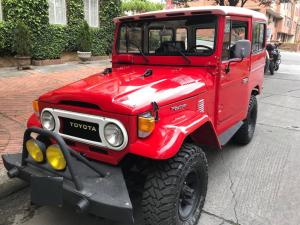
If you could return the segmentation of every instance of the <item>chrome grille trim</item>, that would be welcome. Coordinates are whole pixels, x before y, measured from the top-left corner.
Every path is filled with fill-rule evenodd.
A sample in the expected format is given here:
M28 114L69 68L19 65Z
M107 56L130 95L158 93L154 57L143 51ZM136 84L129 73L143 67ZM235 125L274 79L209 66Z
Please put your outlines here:
M123 124L119 121L115 119L108 118L99 116L80 113L63 110L56 109L50 108L46 108L41 112L49 111L54 117L56 125L55 126L54 132L58 133L60 135L64 138L84 143L95 146L108 148L113 150L120 151L124 149L127 145L128 141L128 135L126 130ZM99 125L99 133L101 140L101 142L97 142L80 138L61 133L60 132L60 122L59 117L61 117L83 121L88 122L95 123ZM124 136L124 141L122 145L118 147L114 147L110 145L107 142L104 136L104 128L107 123L113 123L119 126Z

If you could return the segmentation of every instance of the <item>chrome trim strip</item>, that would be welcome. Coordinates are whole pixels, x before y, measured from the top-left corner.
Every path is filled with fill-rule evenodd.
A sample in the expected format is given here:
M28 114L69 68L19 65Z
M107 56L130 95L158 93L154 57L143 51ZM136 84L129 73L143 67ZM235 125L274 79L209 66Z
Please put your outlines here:
M50 108L46 108L42 111L41 115L46 111L50 112L54 116L55 122L55 127L54 132L58 133L60 135L64 138L88 144L101 147L105 147L113 150L120 151L124 149L128 143L128 135L126 130L123 124L119 121L118 120L104 117L86 114L68 111ZM60 124L59 117L63 117L71 119L79 120L87 122L95 123L99 125L99 134L102 142L97 142L84 139L64 134L59 132L60 128ZM124 140L122 145L118 147L114 147L109 144L106 140L104 136L104 128L107 123L113 123L120 127L124 137Z

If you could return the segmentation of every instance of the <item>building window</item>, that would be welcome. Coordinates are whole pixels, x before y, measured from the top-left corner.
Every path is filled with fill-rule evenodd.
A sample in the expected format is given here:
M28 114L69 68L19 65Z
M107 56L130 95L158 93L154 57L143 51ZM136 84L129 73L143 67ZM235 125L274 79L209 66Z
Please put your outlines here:
M48 0L49 6L49 23L52 24L61 24L63 25L67 23L66 16L66 4L65 0Z
M85 19L88 23L90 27L99 27L99 9L98 0L84 0L84 7Z
M2 4L1 0L0 1L0 21L4 20L3 19L2 10Z

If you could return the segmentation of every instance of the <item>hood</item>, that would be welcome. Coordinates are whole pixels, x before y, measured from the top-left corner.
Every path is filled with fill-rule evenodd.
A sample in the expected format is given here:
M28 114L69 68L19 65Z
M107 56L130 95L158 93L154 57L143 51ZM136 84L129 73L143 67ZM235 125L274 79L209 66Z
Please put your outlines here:
M156 102L160 107L198 94L206 90L205 83L205 79L207 72L205 68L178 67L136 66L131 65L118 68L113 68L113 72L106 75L99 73L52 91L41 96L39 100L47 103L58 104L67 101L73 101L93 104L98 106L102 111L111 112L122 114L136 114L141 113L151 108L151 102ZM147 69L152 69L152 75L145 77L143 75Z

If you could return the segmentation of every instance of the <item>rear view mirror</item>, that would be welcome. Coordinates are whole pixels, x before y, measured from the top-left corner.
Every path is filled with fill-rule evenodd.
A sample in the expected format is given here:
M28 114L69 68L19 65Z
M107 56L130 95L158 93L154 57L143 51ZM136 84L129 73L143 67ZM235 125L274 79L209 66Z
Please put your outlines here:
M237 58L243 59L244 58L249 56L250 55L251 47L251 42L248 40L240 40L235 43L234 57Z

